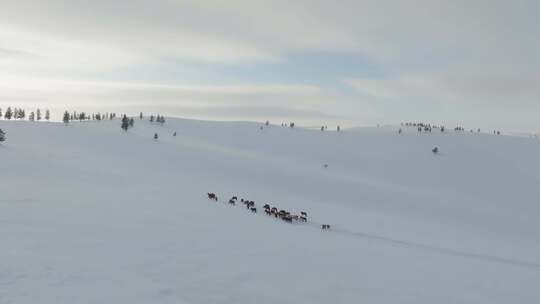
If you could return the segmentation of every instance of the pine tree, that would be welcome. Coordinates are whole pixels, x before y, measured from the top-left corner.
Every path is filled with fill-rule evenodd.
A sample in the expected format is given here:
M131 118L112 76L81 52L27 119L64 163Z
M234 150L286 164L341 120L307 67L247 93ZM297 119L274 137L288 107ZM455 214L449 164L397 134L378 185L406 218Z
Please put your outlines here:
M2 111L0 107L0 120L2 117Z
M6 136L5 132L1 129L0 130L0 142L4 142L6 140Z
M40 121L42 119L41 114L41 110L38 108L36 111L36 117L37 121Z
M161 124L163 125L165 123L165 119L164 116L161 116L160 121Z
M45 113L45 118L48 122L50 119L50 111L47 109Z
M150 122L154 122L154 115L151 115L150 118Z
M143 117L143 113L141 111L139 117L142 121Z
M32 111L29 115L28 119L30 120L28 121L34 121L35 119L34 111L33 113Z
M12 111L11 107L8 107L4 116L6 119L11 120L11 119L13 115L13 111Z
M121 128L125 131L127 131L129 127L129 120L125 114L124 115L122 119L121 126Z
M63 116L63 122L67 125L69 123L70 119L70 115L68 111L65 111L65 112Z

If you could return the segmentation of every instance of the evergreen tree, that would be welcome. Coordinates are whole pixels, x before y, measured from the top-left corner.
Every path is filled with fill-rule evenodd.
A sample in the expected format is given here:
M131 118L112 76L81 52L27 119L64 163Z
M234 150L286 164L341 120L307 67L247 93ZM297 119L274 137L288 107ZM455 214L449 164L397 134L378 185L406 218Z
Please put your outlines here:
M12 107L8 107L5 113L4 117L9 120L11 120L12 116L13 116L13 112L11 108Z
M0 130L0 142L4 142L6 140L6 136L5 132L1 129Z
M18 118L19 119L24 119L26 117L25 110L23 109L19 109Z
M125 131L127 131L129 127L129 120L125 114L124 115L121 122L121 128Z
M161 124L163 125L165 123L165 119L164 116L161 116L160 121Z
M65 112L63 116L63 122L67 125L69 123L70 119L70 115L68 111L65 111Z
M143 118L143 114L141 111L139 116L142 121Z
M36 117L37 121L40 121L42 118L41 114L41 110L38 108L36 111Z
M45 118L48 122L50 119L50 112L47 108L45 114Z
M154 122L154 115L151 115L150 118L150 122Z
M34 111L33 113L32 111L29 115L28 119L30 120L28 121L34 121L35 119Z
M0 118L2 118L2 111L0 107Z

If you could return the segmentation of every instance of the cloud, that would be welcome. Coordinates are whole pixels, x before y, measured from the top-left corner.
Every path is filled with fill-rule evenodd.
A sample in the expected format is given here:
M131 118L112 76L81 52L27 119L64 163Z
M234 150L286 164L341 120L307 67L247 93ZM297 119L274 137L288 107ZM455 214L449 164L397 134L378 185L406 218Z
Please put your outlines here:
M5 0L0 0L0 79L40 78L40 81L59 80L82 82L112 82L110 87L101 84L92 90L69 91L56 81L49 100L65 100L61 95L75 94L87 103L122 102L154 103L158 101L181 105L198 102L236 105L254 103L355 116L360 121L384 118L398 120L413 116L452 120L467 119L487 122L500 113L526 113L539 110L540 39L539 3L535 1L476 0L464 1L421 0L417 1L367 0L346 0L335 2L320 0L274 1L252 0L209 1L187 0L144 1L140 0L96 1L69 0L17 1L17 5ZM12 90L3 91L4 96L31 98L40 82L11 82ZM508 126L520 115L506 118ZM139 89L125 85L137 82ZM164 86L148 87L150 83Z

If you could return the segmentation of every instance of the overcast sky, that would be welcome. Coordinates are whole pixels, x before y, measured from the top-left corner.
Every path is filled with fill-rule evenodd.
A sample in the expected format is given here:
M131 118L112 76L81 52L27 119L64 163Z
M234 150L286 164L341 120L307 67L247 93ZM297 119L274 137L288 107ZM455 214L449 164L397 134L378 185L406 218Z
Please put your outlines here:
M153 111L178 116L227 120L294 120L311 124L329 124L360 125L418 120L446 124L463 123L467 127L496 127L508 130L540 131L540 1L479 0L457 1L387 1L383 0L327 1L306 0L268 1L151 0L105 1L0 0L0 109L9 106L79 109L114 109L121 112Z

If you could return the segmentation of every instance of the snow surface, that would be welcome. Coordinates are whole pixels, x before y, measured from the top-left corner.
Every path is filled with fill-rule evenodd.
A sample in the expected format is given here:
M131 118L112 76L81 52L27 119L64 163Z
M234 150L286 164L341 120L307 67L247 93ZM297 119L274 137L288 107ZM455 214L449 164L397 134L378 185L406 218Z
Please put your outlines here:
M0 126L7 134L7 141L0 145L0 303L427 303L540 303L540 141L528 138L451 132L419 135L413 127L400 136L393 127L365 128L334 132L272 126L259 130L260 124L209 122L168 118L164 126L136 119L135 127L124 133L118 120L68 124L0 121ZM294 212L307 211L311 221L306 224L289 224L224 202L233 195L254 200L259 208L266 202ZM209 201L205 194L211 191L219 195L220 202ZM319 229L322 223L333 225L329 232ZM437 145L442 153L435 155L430 150ZM152 138L156 131L161 136L156 142Z

